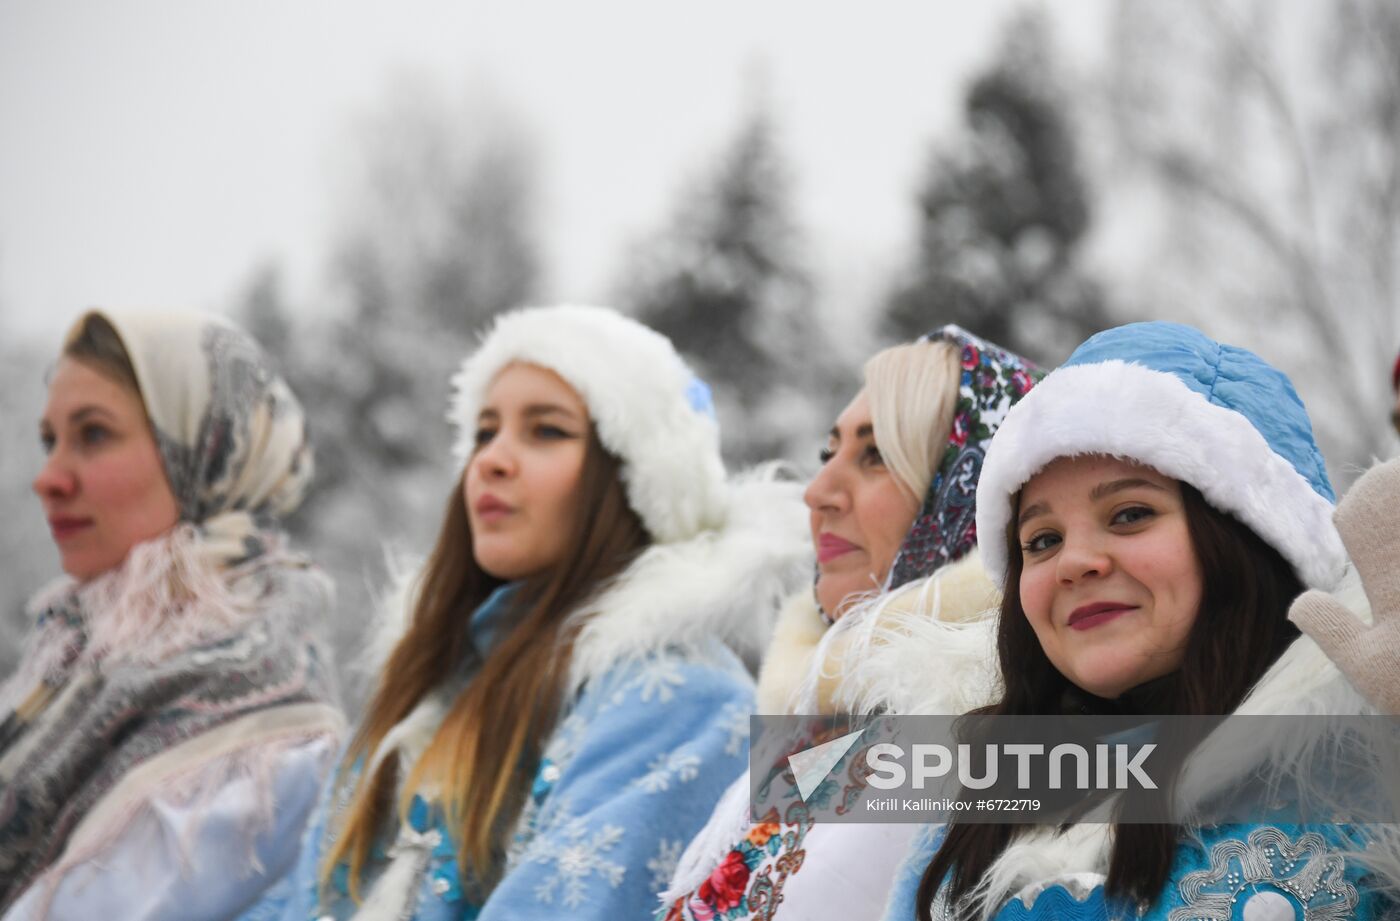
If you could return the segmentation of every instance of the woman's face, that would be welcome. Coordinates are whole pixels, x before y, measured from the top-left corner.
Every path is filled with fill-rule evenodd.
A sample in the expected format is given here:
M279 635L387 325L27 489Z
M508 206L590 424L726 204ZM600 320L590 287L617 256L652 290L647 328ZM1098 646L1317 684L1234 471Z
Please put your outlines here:
M155 538L173 527L179 519L178 503L170 487L145 410L138 394L79 361L65 356L58 362L48 387L48 399L40 423L40 437L48 457L32 485L43 506L65 572L84 582L119 565L134 545Z
M833 618L840 617L859 594L878 589L883 583L920 504L907 494L885 465L875 441L868 402L863 390L839 416L822 456L823 465L806 490L804 499L810 510L810 529L820 568L815 592L820 605Z
M1024 565L1019 585L1022 607L1048 658L1065 677L1084 690L1107 699L1178 669L1202 600L1202 570L1189 535L1180 483L1146 467L1101 455L1058 459L1029 481L1021 493L1017 531Z
M476 447L465 471L464 491L476 562L485 571L498 579L513 580L541 573L562 562L575 529L580 502L578 490L591 429L586 407L579 395L554 372L535 365L514 362L501 371L489 386L477 422Z

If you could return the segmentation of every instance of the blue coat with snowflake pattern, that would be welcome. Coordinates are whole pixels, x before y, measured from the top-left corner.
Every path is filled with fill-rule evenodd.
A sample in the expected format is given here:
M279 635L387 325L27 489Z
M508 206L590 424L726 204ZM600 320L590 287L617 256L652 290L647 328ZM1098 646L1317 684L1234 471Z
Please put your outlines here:
M722 529L649 549L591 603L572 647L564 706L542 752L526 804L516 822L501 880L482 897L458 878L456 843L437 801L416 796L396 833L371 848L359 889L365 901L358 907L349 896L345 867L334 873L324 891L317 885L328 837L336 833L357 765L324 791L295 868L244 917L247 921L331 919L448 919L649 918L685 844L701 827L721 794L746 767L754 684L732 648L756 655L768 638L778 599L810 577L810 545L797 485L756 479L736 488L730 519ZM395 756L410 764L435 732L455 691L445 687L406 719ZM483 603L468 624L474 647L489 656L508 616L508 587ZM386 609L383 647L392 649L407 606L406 595Z
M412 876L408 899L394 898L400 916L426 921L454 919L603 918L649 916L685 842L696 832L725 787L745 766L752 685L735 656L717 644L708 662L667 653L621 666L586 686L572 703L549 740L517 829L504 877L480 905L472 903L458 877L456 848L439 806L416 796L396 840L375 848L360 889L371 905L379 879L395 872ZM324 856L328 821L339 810L328 788L295 870L246 919L280 918L284 921L356 917L343 867L324 892L317 892L317 873Z

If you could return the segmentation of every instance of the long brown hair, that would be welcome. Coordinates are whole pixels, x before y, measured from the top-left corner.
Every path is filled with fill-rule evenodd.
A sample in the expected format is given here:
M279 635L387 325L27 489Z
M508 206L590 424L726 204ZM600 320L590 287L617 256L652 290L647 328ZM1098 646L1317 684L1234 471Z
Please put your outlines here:
M524 580L512 600L509 630L454 701L425 752L406 778L397 808L400 821L415 789L435 784L458 847L458 862L464 884L488 888L499 876L511 827L522 806L542 745L557 717L577 620L571 617L652 541L634 510L628 504L620 478L621 462L605 450L590 426L578 493L579 511L566 558L546 573ZM443 685L474 651L467 629L471 614L500 583L476 565L460 475L449 499L438 539L421 575L408 629L389 657L363 720L349 747L342 771L358 763L361 769L344 822L322 865L323 886L338 863L349 859L350 894L358 900L361 873L372 844L387 821L398 772L397 758L385 757L371 775L367 765L387 734L429 693Z
M1180 483L1191 546L1201 565L1203 588L1199 612L1189 634L1182 664L1163 689L1163 712L1190 715L1229 714L1299 632L1286 616L1289 605L1304 589L1298 577L1280 553L1233 516L1213 508L1193 486ZM999 667L1005 689L1002 699L976 713L992 715L1036 715L1046 713L1047 702L1059 702L1070 685L1045 654L1022 608L1019 592L1022 558L1013 512L1006 536L1009 563L999 616L997 639ZM940 848L921 879L917 899L919 921L931 921L931 904L945 878L949 878L947 903L957 913L1002 852L1025 827L966 823L954 815ZM1113 900L1154 902L1167 882L1181 829L1171 824L1116 824L1104 894ZM1170 790L1183 763L1178 761L1161 787Z

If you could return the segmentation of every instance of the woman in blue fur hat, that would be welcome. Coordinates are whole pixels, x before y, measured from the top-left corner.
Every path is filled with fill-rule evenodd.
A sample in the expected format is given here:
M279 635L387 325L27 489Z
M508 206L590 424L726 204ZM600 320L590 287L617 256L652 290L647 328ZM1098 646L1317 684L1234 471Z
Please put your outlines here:
M664 337L608 309L578 306L522 309L500 317L454 380L460 475L452 486L437 543L399 605L388 612L388 653L369 703L289 878L247 917L295 919L417 919L629 918L647 916L685 841L698 829L722 791L744 768L753 685L735 652L757 655L780 596L806 576L805 532L797 484L726 478L708 393Z
M1307 731L1230 751L1234 772L1201 769L1210 742L1190 754L1172 779L1177 803L1189 813L1250 772L1286 781L1301 752L1329 751L1340 735L1335 718L1374 712L1318 646L1288 622L1289 607L1306 588L1329 591L1369 621L1365 592L1348 572L1346 548L1333 519L1333 496L1305 409L1286 377L1247 350L1217 343L1188 326L1144 322L1092 337L1011 411L991 444L978 488L978 525L987 572L1005 589L996 633L1003 694L982 713L1001 715L1080 714L1308 714ZM1400 877L1393 829L1288 823L1190 826L1165 824L980 825L956 820L931 832L909 861L889 909L888 918L1216 918L1221 919L1372 918L1385 912ZM1379 781L1396 766L1381 749L1365 749L1363 774Z

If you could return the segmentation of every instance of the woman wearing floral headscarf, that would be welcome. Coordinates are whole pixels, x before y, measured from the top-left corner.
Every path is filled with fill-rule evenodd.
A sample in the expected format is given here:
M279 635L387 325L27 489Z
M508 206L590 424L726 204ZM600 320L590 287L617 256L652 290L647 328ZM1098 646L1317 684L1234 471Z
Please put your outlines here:
M982 574L976 551L975 492L985 447L1006 412L1028 392L1039 374L1027 361L949 325L918 341L884 350L866 363L864 387L838 418L821 453L822 466L805 493L818 568L815 587L788 600L763 663L758 690L759 711L772 714L827 714L866 709L926 713L962 713L991 697L990 667L945 674L931 693L922 682L907 682L918 694L856 676L858 665L885 646L902 644L902 630L931 625L946 632L946 642L989 647L991 630L978 616L996 606L997 590ZM749 815L750 778L745 775L729 789L707 826L685 851L657 917L672 921L735 921L753 918L877 918L914 826L886 824L815 825L802 798L795 796L784 814ZM859 796L859 781L838 795Z
M307 561L288 552L277 521L298 504L313 469L301 408L250 337L221 320L201 315L123 315L91 311L75 323L53 372L39 429L47 458L34 483L67 576L34 599L36 621L17 671L0 688L0 907L6 921L31 918L214 919L235 915L290 864L315 794L343 728L334 681L311 630L329 606L329 584Z

